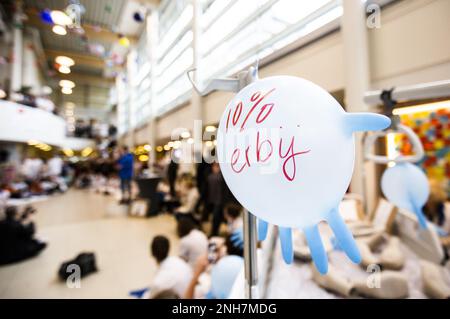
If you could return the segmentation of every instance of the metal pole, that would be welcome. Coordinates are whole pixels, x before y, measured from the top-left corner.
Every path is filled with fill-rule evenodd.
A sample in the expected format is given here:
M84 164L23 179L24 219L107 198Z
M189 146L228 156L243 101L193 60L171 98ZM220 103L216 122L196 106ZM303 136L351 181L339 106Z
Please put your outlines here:
M397 87L393 89L392 94L392 98L395 100L415 100L433 98L446 97L450 95L450 80L444 80L442 81L432 82L413 85ZM364 100L367 103L373 105L382 103L381 96L382 90L377 90L375 91L370 91L365 93Z
M246 298L251 299L259 299L258 280L257 257L257 220L255 216L246 210L245 209L244 214L243 232L244 234L244 255L245 277L245 288ZM248 70L241 72L238 76L239 80L238 91L242 90L246 86L252 82L257 80L257 69L251 66Z
M257 259L256 249L257 251L257 229L256 225L257 221L255 216L246 210L244 212L244 223L243 227L244 235L244 256L245 274L245 278L246 298L251 299L259 299L258 282Z
M257 222L256 217L246 210L244 211L244 223L243 227L244 241L244 255L245 277L245 286L246 298L251 299L255 299L259 298L258 283L257 258ZM247 70L240 72L236 78L213 79L205 88L201 89L197 87L194 79L192 79L190 75L196 69L188 70L187 75L189 80L198 94L204 96L214 90L225 91L238 92L251 83L258 79L258 68L256 63L256 66L250 66Z

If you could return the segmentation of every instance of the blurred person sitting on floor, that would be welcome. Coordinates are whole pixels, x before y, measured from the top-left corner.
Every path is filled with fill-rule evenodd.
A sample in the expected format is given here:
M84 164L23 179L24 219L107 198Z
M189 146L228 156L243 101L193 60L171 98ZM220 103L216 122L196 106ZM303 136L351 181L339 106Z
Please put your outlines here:
M34 213L34 209L30 207L26 207L22 214L19 214L16 207L8 207L5 211L5 218L0 221L0 265L12 263L20 261L37 255L46 247L46 243L40 241L34 238L35 230L35 224L30 220L29 216Z
M55 155L47 161L47 175L51 177L56 177L61 175L62 174L63 164L64 164L62 159L61 158L61 157Z
M203 255L207 254L208 248L208 239L206 235L196 227L196 225L191 218L182 217L178 220L177 231L178 235L180 239L179 249L180 253L180 257L184 259L190 266L194 268L196 264L198 258Z
M121 150L120 158L118 160L119 170L120 186L122 194L122 198L120 203L130 203L131 199L131 183L133 175L133 155L129 151L127 146L123 146Z
M151 253L158 265L158 269L156 274L150 287L150 297L153 298L163 291L172 290L179 296L184 296L192 277L192 269L183 259L177 256L169 256L170 244L166 236L157 236L152 240L151 247Z
M16 176L16 168L14 164L9 161L10 153L9 151L5 150L0 150L0 184L5 184L7 185L11 183L15 180Z
M199 299L206 299L227 298L223 296L218 296L214 294L214 290L218 290L213 287L214 284L220 284L219 282L214 283L212 273L221 260L230 256L236 256L243 257L243 249L236 249L228 240L225 242L226 250L224 251L220 245L216 246L217 254L217 259L211 259L208 254L199 257L194 267L192 278L184 296L185 299L190 299L194 298ZM227 287L232 287L237 276L240 271L239 267L232 269L236 275L232 281L227 283ZM224 275L224 272L219 275Z
M237 204L231 203L225 206L224 210L224 214L225 220L227 224L228 232L229 234L233 234L234 232L242 229L243 227L242 206L241 206Z
M25 158L22 165L21 172L27 182L31 182L36 180L41 177L40 176L44 167L44 163L42 159L38 158L37 156L33 154L32 156Z
M182 216L188 216L194 220L196 220L194 216L194 209L199 197L199 194L192 177L186 174L180 181L178 189L180 200L181 205L177 208L175 213L177 217Z

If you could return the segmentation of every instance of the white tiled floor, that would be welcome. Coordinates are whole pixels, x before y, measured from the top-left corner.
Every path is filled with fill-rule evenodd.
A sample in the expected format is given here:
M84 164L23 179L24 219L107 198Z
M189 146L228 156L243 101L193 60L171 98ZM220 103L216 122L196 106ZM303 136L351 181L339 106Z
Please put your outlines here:
M48 201L34 204L38 211L35 217L39 236L46 239L49 245L39 256L16 264L0 267L0 298L127 298L130 290L143 288L151 282L156 266L148 251L152 236L164 234L170 238L174 254L177 244L174 219L170 216L164 215L148 219L142 218L126 217L125 207L118 205L112 197L78 190L70 190L67 194L51 196ZM61 263L74 257L82 251L95 252L99 271L82 279L80 288L68 288L65 282L60 282L57 277L57 270Z

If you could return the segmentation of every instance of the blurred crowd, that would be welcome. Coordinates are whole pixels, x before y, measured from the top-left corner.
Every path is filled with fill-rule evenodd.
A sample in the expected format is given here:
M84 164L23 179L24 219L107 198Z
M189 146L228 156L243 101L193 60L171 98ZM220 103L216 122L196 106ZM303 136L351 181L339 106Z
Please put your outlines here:
M114 139L117 132L117 130L115 126L111 124L101 123L94 119L85 120L81 118L76 120L74 129L73 136L81 138L100 139L110 138Z
M64 162L61 157L56 155L48 159L42 159L35 155L31 155L27 157L18 165L8 160L9 158L9 152L5 150L0 150L0 192L9 198L18 199L22 199L29 198L33 196L44 195L48 195L57 192L65 192L73 178L73 169L68 162Z
M55 113L53 114L57 115L57 110L54 103L50 98L48 94L36 95L32 93L31 87L23 87L17 92L13 92L10 97L6 96L5 95L5 99L9 98L11 101L16 102L20 104L35 108L38 108L48 112Z
M145 215L167 214L173 217L177 225L178 247L171 247L174 241L169 240L170 235L162 234L155 237L150 244L150 252L158 266L158 271L150 287L131 293L139 297L164 298L213 298L230 292L233 281L221 284L219 288L220 293L214 290L211 279L212 271L220 262L225 264L221 267L227 270L226 263L242 262L243 248L243 228L242 208L227 187L217 163L210 164L205 161L192 165L179 164L168 156L159 160L152 169L157 174L150 174L147 162L134 161L134 156L127 147L117 147L109 153L79 165L76 172L74 186L80 188L86 188L98 193L115 196L120 203L132 206L143 199L139 195L148 190L140 190L135 182L144 179L151 179L157 182L153 194ZM177 256L170 256L169 251L178 251ZM226 271L234 272L235 267Z
M35 209L27 203L33 199L40 197L63 192L67 190L73 176L73 171L58 155L45 160L33 155L24 159L20 165L16 165L9 160L9 153L5 150L0 150L0 265L16 262L35 256L46 247L46 243L40 240L35 237L36 227L31 217L35 214Z
M138 297L163 298L212 298L227 295L234 280L224 283L213 289L212 272L217 267L228 273L235 271L236 267L226 267L230 263L241 263L243 254L243 229L242 208L227 187L217 163L210 164L205 161L198 164L179 164L168 156L158 161L152 171L157 173L151 174L147 162L135 161L134 156L127 147L116 147L107 154L79 164L76 168L74 183L74 187L87 189L106 195L112 195L122 204L129 205L129 213L134 204L142 201L141 194L150 191L139 189L139 180L148 179L156 181L151 200L146 202L150 207L146 208L145 215L166 214L173 217L177 225L178 247L171 247L175 241L169 239L171 234L161 234L153 238L150 244L150 253L159 267L150 287L130 293ZM168 251L178 251L178 255L170 256Z

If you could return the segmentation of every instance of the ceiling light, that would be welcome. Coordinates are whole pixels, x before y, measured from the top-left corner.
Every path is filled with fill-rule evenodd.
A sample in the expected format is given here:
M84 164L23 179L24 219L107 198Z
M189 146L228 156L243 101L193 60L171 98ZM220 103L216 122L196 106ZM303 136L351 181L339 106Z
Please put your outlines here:
M6 92L2 89L0 89L0 99L2 99L6 97Z
M169 141L167 145L171 148L172 146L173 148L174 142L173 141Z
M143 148L147 151L151 151L151 146L149 144L145 144Z
M173 144L173 148L176 149L180 147L181 145L181 141L175 141Z
M163 147L161 146L157 146L156 149L157 152L162 152L163 151Z
M90 147L86 147L86 148L82 150L81 155L84 157L86 157L90 155L93 151L94 150Z
M65 56L58 56L55 58L55 62L61 65L61 66L65 66L69 67L74 65L75 63L75 62L72 58Z
M28 142L28 146L29 145L33 146L38 144L39 142L35 140L29 140Z
M145 155L141 155L138 157L139 161L144 162L145 162L149 160L149 156Z
M193 144L194 142L193 138L188 138L187 141L188 144Z
M59 72L65 74L69 74L71 71L69 67L62 65L58 68L58 70Z
M52 93L52 88L48 86L44 86L43 88L42 86L42 92L44 95L48 95Z
M213 142L211 141L206 141L205 144L207 147L212 147L213 146Z
M62 93L65 94L72 94L72 90L71 88L63 87L61 90Z
M57 10L53 10L50 14L52 21L57 25L65 26L67 25L71 25L73 22L71 18L65 13L61 11Z
M190 132L189 131L185 131L181 133L181 137L184 138L189 138L190 136Z
M66 35L67 33L66 29L64 29L66 28L60 25L54 25L52 29L53 32L58 35Z
M68 157L72 157L74 154L73 150L71 149L63 149L63 153Z
M216 127L214 126L206 126L205 131L208 132L214 132L216 131Z
M171 147L170 146L166 144L166 146L165 144L163 148L165 151L169 151Z
M59 85L64 88L71 88L71 89L75 87L75 83L74 82L69 80L64 79L59 81Z
M129 47L130 43L130 42L128 38L124 36L123 36L119 38L119 44L124 47Z

